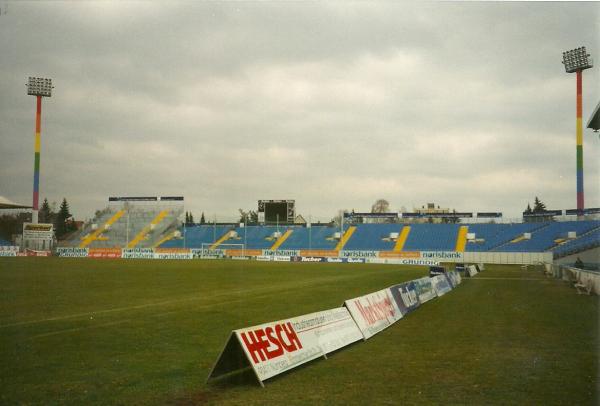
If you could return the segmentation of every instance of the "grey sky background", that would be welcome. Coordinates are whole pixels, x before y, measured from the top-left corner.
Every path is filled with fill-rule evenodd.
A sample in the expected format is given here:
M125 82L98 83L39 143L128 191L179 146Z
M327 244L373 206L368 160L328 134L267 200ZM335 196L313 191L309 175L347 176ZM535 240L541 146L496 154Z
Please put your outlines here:
M202 211L210 218L236 220L238 208L255 209L257 199L296 199L297 213L328 221L340 208L368 211L377 198L387 198L393 210L417 207L429 202L463 211L503 211L506 217L516 217L537 195L552 209L575 208L575 75L563 72L562 51L585 45L598 65L584 73L583 126L600 99L600 3L229 2L133 2L0 2L0 8L9 12L0 16L0 194L16 202L31 203L33 173L35 97L25 95L27 76L51 77L55 84L53 96L43 101L40 197L59 202L66 196L77 219L92 216L95 210L106 206L108 196L182 195L197 219ZM586 207L600 207L600 141L597 134L584 129L584 159Z

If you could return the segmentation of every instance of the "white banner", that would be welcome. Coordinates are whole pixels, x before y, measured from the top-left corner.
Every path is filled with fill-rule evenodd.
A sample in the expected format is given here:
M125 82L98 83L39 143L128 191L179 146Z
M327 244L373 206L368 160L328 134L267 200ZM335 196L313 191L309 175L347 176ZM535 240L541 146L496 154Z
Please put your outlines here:
M434 287L438 297L440 297L449 292L453 289L452 288L449 282L447 277L445 275L441 274L442 275L436 275L430 278Z
M88 257L89 250L88 248L70 247L58 247L56 250L57 255L60 257Z
M234 332L259 380L262 381L362 339L362 335L346 308L342 307L260 325L242 329L236 330Z
M176 252L164 252L156 253L156 251L153 255L154 260L155 259L192 259L193 257L191 252L187 253L181 252L182 253Z
M278 262L290 262L290 260L291 260L289 256L273 256L273 261Z
M421 251L421 259L430 259L435 260L441 262L463 262L464 255L463 252L447 251Z
M262 255L265 256L285 256L289 257L294 256L300 256L300 250L271 250L263 249L262 251Z
M428 301L437 297L437 294L434 287L430 277L424 277L419 279L414 280L417 288L417 292L421 303L424 303Z
M471 277L475 276L478 272L476 267L474 266L476 265L469 265L466 270L469 277Z
M0 257L11 257L16 256L19 251L19 247L15 246L0 246Z
M394 323L402 317L400 310L395 302L389 289L383 289L383 290L359 297L347 300L344 302L362 333L365 340Z
M268 256L257 256L256 259L258 261L271 261L272 259L272 257Z

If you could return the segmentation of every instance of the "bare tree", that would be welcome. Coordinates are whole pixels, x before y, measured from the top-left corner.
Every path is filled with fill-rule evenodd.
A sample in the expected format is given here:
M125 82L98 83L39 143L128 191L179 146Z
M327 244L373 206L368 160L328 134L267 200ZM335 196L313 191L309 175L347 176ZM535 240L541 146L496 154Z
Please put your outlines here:
M371 212L372 213L389 213L389 207L390 205L388 201L384 199L379 199L372 205Z

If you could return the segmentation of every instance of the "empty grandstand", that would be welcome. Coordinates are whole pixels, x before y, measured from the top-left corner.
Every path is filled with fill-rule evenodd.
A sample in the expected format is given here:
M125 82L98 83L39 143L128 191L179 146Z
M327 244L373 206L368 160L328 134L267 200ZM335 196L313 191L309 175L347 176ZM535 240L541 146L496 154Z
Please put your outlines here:
M83 229L60 245L84 248L110 248L114 247L125 248L145 248L157 246L164 241L178 232L180 225L179 219L183 212L183 197L110 197L108 206L98 212L93 220L84 225Z

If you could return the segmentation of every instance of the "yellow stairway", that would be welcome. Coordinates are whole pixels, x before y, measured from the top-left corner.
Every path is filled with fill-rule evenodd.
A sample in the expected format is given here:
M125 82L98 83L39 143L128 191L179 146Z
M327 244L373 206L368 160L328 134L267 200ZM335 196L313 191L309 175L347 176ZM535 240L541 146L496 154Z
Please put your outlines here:
M288 229L284 234L279 237L277 241L272 245L271 250L275 251L276 250L283 244L292 233L293 231L292 229Z
M88 246L92 242L97 239L105 230L108 227L117 221L121 217L122 217L125 212L124 210L120 210L114 214L104 225L93 232L83 239L78 248L84 248Z
M160 223L169 213L167 210L163 210L152 220L150 224L146 226L138 233L134 239L127 244L127 248L134 248L139 242L143 240L153 227Z
M222 243L228 239L229 239L230 233L230 231L227 231L223 236L212 245L211 245L209 249L215 249Z
M466 246L467 240L468 226L461 226L459 230L456 242L455 251L460 252L464 252Z
M355 232L356 228L355 226L350 226L346 231L338 243L335 249L337 251L341 251L351 237L354 232Z
M394 247L393 251L398 252L402 251L406 241L410 232L411 228L410 226L405 226L403 227Z

